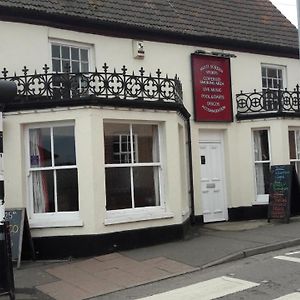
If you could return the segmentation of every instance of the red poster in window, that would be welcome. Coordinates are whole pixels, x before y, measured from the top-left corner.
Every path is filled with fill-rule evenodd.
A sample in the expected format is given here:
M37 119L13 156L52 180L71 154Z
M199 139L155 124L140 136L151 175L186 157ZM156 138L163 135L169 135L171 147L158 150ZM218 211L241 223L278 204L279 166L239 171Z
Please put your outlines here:
M231 88L230 65L230 58L217 57L202 55L192 55L192 71L194 95L194 109L195 121L209 121L232 122L232 99Z

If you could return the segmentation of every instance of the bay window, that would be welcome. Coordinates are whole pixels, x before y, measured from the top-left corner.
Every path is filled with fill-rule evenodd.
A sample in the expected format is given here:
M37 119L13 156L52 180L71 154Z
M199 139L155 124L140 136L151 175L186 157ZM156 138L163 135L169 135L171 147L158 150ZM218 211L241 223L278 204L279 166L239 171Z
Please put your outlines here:
M156 207L161 205L160 188L160 179L161 163L159 149L159 129L157 125L147 124L104 123L104 129L105 151L105 174L106 196L106 210L109 211L125 209L132 209L150 207Z
M31 214L33 216L57 216L64 213L78 212L79 208L78 197L78 184L75 147L74 125L48 125L28 128L29 142L29 183Z

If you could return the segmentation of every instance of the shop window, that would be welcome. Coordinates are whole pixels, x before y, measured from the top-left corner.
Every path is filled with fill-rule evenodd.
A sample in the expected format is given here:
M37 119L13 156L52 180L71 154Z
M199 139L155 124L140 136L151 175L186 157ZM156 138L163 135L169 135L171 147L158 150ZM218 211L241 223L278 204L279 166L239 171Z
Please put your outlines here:
M104 123L105 154L105 172L106 194L106 209L109 211L125 209L134 209L146 207L155 207L160 206L161 202L160 197L160 174L161 166L159 150L158 126L146 124L134 124Z
M76 212L79 210L78 197L78 183L75 148L74 125L62 125L58 126L51 126L28 128L29 136L29 178L31 206L32 215L50 215L53 217L65 212Z
M282 90L285 86L285 67L281 66L271 65L262 65L261 67L262 79L262 90L264 94L264 107L267 111L278 110L278 89Z
M254 164L255 172L256 192L257 196L256 201L259 202L267 202L268 200L269 189L270 179L270 167L271 159L270 161L269 140L269 132L266 128L261 130L253 130L254 154Z
M290 163L295 166L296 171L299 179L300 177L300 129L296 129L292 130L289 130L289 147Z
M75 96L79 93L81 94L85 92L88 87L88 82L83 75L79 74L89 71L89 48L81 46L72 46L64 44L56 43L51 43L51 56L52 66L53 72L62 73L74 73L78 74L66 77L66 74L62 75L58 75L53 77L54 94L54 98L60 97L67 98L71 96Z

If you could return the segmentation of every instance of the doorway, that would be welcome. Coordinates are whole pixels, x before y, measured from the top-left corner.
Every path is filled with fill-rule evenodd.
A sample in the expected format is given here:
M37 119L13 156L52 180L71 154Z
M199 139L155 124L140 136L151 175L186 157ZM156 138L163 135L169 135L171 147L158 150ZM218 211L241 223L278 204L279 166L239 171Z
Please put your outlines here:
M213 222L228 220L228 214L226 196L225 174L224 157L223 134L219 133L220 134L205 135L205 140L200 139L200 150L201 194L204 223Z

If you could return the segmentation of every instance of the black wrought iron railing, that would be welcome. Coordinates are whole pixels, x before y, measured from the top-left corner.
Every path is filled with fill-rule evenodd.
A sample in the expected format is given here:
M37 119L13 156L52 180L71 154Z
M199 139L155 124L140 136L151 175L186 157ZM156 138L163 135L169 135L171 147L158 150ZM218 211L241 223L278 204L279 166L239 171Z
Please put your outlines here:
M114 69L111 73L106 63L99 72L96 68L94 72L74 73L68 71L64 73L55 73L49 72L49 67L44 65L42 74L35 73L29 75L29 70L24 66L21 76L14 74L14 76L8 76L8 71L4 68L2 72L3 76L0 80L5 80L14 81L17 85L17 94L16 101L24 101L37 99L42 100L69 100L93 97L94 98L126 100L136 100L148 102L173 103L182 104L182 86L177 74L173 80L167 76L162 77L162 72L158 69L154 76L150 74L146 76L143 67L136 73L128 73L124 65L119 73Z
M266 90L258 93L255 89L252 93L243 93L242 91L236 95L237 107L237 119L246 119L266 117L283 116L291 115L293 116L300 115L300 92L299 85L292 91L288 91L287 89L281 90Z

